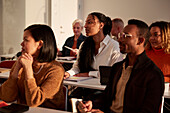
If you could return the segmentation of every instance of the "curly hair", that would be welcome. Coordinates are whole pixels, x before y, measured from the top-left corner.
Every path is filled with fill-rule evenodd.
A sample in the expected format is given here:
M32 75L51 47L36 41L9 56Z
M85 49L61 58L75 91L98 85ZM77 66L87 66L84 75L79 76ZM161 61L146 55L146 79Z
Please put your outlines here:
M159 27L160 29L162 41L162 48L164 48L165 53L170 54L170 23L163 21L158 21L153 23L149 26L149 30L153 27ZM147 49L152 49L150 42L148 42L146 48Z

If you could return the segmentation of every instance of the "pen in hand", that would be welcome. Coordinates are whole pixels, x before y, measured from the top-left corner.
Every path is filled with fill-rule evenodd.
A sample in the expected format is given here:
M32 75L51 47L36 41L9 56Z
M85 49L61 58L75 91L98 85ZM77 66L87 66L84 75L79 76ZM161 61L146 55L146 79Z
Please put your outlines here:
M67 46L63 46L66 48L73 51L74 49Z

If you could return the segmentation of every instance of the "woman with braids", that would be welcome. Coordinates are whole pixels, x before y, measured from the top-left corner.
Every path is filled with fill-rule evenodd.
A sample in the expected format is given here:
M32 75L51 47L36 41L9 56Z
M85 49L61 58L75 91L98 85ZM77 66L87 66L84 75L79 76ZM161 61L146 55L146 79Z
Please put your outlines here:
M87 77L91 76L95 77L99 77L99 66L103 65L104 66L111 66L115 63L119 61L123 60L123 57L119 50L119 46L118 42L112 39L111 40L110 33L112 27L112 23L110 18L105 16L104 14L98 12L94 12L89 14L86 20L85 26L86 35L88 36L85 40L81 45L77 59L77 60L73 65L73 66L70 71L65 72L64 80L70 76L74 76Z

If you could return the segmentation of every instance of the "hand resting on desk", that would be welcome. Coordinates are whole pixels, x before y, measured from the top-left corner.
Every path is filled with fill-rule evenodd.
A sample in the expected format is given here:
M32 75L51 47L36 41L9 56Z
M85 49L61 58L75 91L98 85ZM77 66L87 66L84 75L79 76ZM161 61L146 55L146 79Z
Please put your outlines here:
M65 79L71 76L70 75L68 72L65 72L64 76L64 80Z

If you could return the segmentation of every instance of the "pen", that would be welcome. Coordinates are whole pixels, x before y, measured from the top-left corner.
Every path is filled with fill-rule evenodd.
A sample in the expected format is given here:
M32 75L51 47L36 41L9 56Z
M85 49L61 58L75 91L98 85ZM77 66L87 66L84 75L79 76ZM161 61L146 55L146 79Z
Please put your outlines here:
M73 49L67 46L63 46L66 48L70 50L74 50Z

